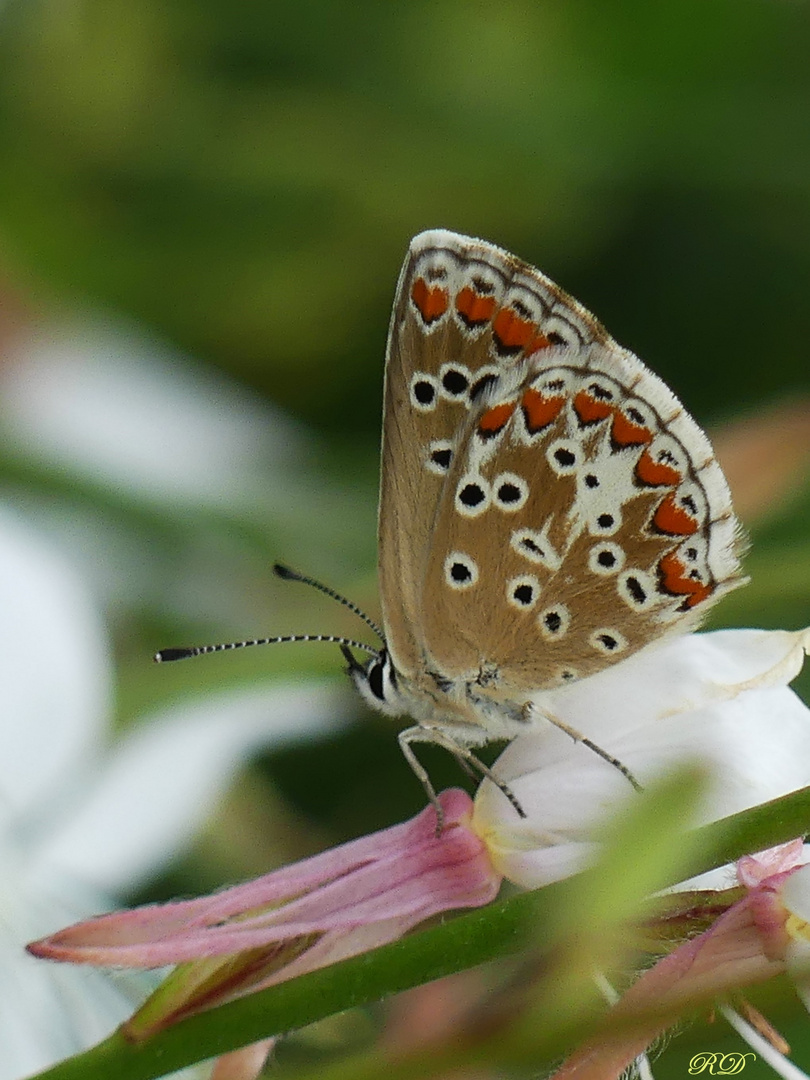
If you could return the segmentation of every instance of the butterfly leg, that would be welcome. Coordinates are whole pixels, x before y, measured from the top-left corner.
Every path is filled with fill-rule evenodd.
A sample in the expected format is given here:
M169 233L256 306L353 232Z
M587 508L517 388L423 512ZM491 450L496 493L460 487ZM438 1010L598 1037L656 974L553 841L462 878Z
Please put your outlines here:
M424 725L407 729L399 733L398 738L403 754L425 790L431 803L437 811L437 836L441 833L443 826L443 814L434 788L424 767L418 760L411 745L415 742L427 742L440 746L449 751L460 763L467 772L477 773L491 781L505 795L521 818L526 818L526 813L517 798L506 783L495 775L490 768L466 747L459 743L440 729Z
M437 794L431 782L427 771L418 759L411 745L415 741L434 741L419 727L414 727L400 732L398 736L399 745L406 760L424 788L430 802L434 808L437 816L436 833L437 837L441 835L444 823L444 812L438 800Z
M643 788L628 767L573 727L548 712L541 712L537 710L538 714L567 735L575 742L581 743L619 771L629 782L637 792L642 792ZM527 702L524 708L525 718L530 719L535 708L532 702Z

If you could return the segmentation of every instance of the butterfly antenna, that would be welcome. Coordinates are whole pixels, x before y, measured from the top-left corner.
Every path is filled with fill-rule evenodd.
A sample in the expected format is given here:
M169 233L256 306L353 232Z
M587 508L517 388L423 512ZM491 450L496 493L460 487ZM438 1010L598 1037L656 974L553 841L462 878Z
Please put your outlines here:
M154 660L159 663L175 661L206 654L245 648L253 646L292 642L316 642L337 643L344 648L352 647L378 657L380 652L369 645L339 636L329 635L293 635L256 639L184 648L167 648L155 653Z
M273 567L275 574L285 580L301 582L314 588L338 602L360 617L385 644L385 637L381 628L364 612L359 607L342 595L316 580L304 575L276 562Z

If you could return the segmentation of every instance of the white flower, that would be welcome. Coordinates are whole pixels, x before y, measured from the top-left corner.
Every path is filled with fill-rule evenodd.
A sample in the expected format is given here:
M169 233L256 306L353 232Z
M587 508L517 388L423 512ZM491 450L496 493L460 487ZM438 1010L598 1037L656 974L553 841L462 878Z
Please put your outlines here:
M111 743L108 728L111 707L112 675L104 628L82 585L37 533L6 511L0 510L0 853L4 868L0 889L0 1080L16 1080L96 1042L129 1014L148 988L95 970L44 964L23 952L24 943L88 915L115 906L114 891L133 887L184 847L214 801L252 749L286 739L299 739L342 722L342 697L327 685L283 686L271 683L163 711L137 724L129 736Z
M278 511L290 469L295 475L309 455L311 441L301 427L269 403L131 326L94 316L59 325L43 326L21 338L0 371L0 416L6 437L21 453L48 466L56 465L80 477L167 506L208 507L230 510L272 504Z
M712 782L701 806L688 809L694 825L714 820L810 785L810 711L787 685L800 669L810 640L810 632L730 630L676 637L641 652L599 674L536 698L537 712L558 718L623 763L642 784L678 761L707 763ZM495 786L485 781L476 798L475 825L504 876L526 887L538 887L581 869L593 851L593 831L612 805L633 794L626 778L594 752L547 722L540 721L536 729L515 739L497 761L496 772L510 786L528 815L522 821Z
M15 341L0 365L0 427L6 454L58 479L57 488L43 496L35 485L9 494L65 551L107 605L151 608L170 618L256 622L267 610L241 588L246 574L255 572L256 543L266 538L265 565L292 552L305 566L323 553L322 526L327 519L334 552L355 550L373 521L373 507L364 490L336 490L315 468L315 440L307 430L276 406L130 325L90 313L80 318L28 330ZM167 543L164 525L171 525L180 544ZM77 500L65 486L74 484L85 497Z
M788 911L786 925L789 941L786 951L787 969L806 1008L810 1013L810 865L804 865L787 880L780 893L781 902ZM810 856L810 851L806 851L806 856Z

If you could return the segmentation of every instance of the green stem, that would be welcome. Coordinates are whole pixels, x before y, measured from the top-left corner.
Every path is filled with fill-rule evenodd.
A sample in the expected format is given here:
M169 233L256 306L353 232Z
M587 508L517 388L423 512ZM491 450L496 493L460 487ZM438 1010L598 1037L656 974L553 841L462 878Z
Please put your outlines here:
M390 995L523 949L530 934L532 948L540 952L549 946L554 917L575 895L580 883L575 877L531 893L521 894L455 918L394 943L186 1019L137 1046L127 1042L117 1033L89 1050L38 1074L29 1080L150 1080L186 1066L285 1031L295 1030L340 1011L374 1002ZM808 788L697 830L701 851L679 870L679 877L690 876L804 834L810 826L810 792Z

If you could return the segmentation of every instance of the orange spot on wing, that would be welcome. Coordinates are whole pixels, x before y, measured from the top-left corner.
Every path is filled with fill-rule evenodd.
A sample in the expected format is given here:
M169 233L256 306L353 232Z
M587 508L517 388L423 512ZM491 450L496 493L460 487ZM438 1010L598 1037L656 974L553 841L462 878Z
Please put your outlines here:
M672 535L685 536L694 534L699 528L698 522L682 507L676 503L674 497L670 493L661 503L656 510L652 520L653 524L660 532Z
M525 391L521 402L527 429L530 434L534 434L555 420L561 412L565 402L565 396L546 397L535 389L530 388Z
M469 286L465 286L458 295L456 299L456 309L467 324L477 326L487 322L492 318L496 305L495 297L489 296L482 296Z
M668 464L655 461L646 449L640 457L635 470L637 478L645 485L654 486L677 486L683 478L679 470Z
M413 284L411 292L411 298L419 311L425 323L430 324L442 316L448 308L449 298L447 290L438 286L429 286L424 278L418 278Z
M670 552L659 561L658 567L663 588L668 592L678 596L682 595L687 597L686 603L687 607L693 607L710 596L714 590L712 585L705 584L688 576L687 569L681 561L676 552Z
M607 402L596 398L586 391L580 391L575 397L573 402L576 413L583 424L593 423L605 419L614 413L614 406Z
M478 425L478 432L486 437L498 434L505 426L513 414L516 402L505 402L494 406L482 415Z
M520 317L511 308L501 308L495 317L493 324L493 331L502 346L508 349L523 349L536 338L537 330L533 323Z
M623 447L628 446L647 445L653 440L653 433L646 427L631 420L620 410L615 411L612 430L612 438L615 443Z
M695 606L706 599L712 594L714 590L713 586L701 584L700 587L691 594L686 602L687 606L691 608Z
M544 334L538 333L534 338L525 348L525 355L528 356L542 349L550 347L553 343Z

